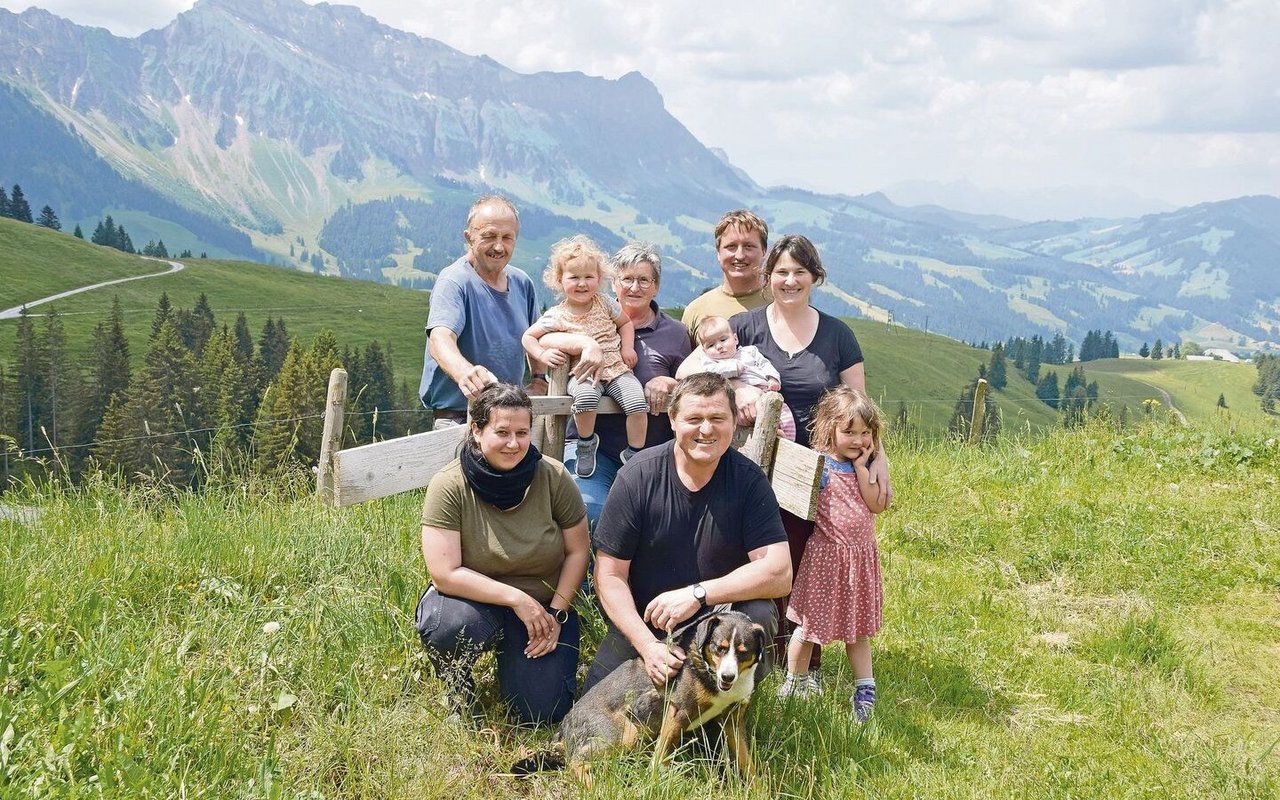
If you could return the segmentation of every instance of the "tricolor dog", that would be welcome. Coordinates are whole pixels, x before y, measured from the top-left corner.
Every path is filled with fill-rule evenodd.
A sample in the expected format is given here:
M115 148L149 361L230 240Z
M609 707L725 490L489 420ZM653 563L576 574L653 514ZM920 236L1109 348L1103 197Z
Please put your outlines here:
M741 612L717 611L684 628L675 639L687 656L678 674L661 689L654 688L640 657L626 661L578 700L560 724L554 745L564 752L525 759L512 767L518 775L567 762L579 777L588 781L586 762L595 754L611 750L628 750L655 739L654 765L668 761L683 733L695 730L711 720L721 719L728 753L744 777L752 776L754 769L745 733L744 716L756 684L756 673L765 655L765 630Z

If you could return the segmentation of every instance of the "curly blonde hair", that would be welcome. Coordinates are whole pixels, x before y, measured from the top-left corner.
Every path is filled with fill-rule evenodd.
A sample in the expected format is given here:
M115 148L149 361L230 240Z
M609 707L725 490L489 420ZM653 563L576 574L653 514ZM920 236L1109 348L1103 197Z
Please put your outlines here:
M543 283L558 295L563 294L561 287L561 277L566 266L574 259L583 258L594 261L600 277L599 286L601 292L612 278L614 271L609 258L589 237L580 234L558 241L551 249L548 265L542 275Z
M860 417L871 434L875 450L880 449L886 422L882 411L866 394L841 384L824 393L817 404L811 428L810 446L813 450L830 454L834 452L836 432L848 425L855 416Z

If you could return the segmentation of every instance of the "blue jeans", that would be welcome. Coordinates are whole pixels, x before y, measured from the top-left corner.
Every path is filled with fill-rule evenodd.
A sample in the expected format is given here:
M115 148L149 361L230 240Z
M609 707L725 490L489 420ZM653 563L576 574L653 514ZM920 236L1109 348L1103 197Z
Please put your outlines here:
M433 584L420 597L415 616L415 626L438 676L451 691L471 703L475 694L471 669L479 652L496 649L500 695L521 723L558 723L569 710L574 698L580 634L576 610L569 608L569 620L562 626L557 647L550 654L531 659L523 654L528 642L527 628L511 608L440 594Z
M590 530L594 532L609 491L621 466L619 462L602 452L597 452L597 465L594 474L589 478L578 477L575 472L577 439L566 439L563 461L581 494L587 509L587 516Z

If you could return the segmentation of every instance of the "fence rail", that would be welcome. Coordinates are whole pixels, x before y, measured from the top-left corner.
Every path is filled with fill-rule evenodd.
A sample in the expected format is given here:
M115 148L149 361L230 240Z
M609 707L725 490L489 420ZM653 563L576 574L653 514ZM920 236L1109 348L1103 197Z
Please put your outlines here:
M317 496L324 502L340 508L425 487L435 473L452 461L468 429L463 425L350 448L341 449L342 422L346 399L347 375L343 369L334 369L330 376L322 445L317 477ZM781 507L803 518L814 519L822 459L816 452L777 437L777 425L782 403L781 395L769 391L757 403L757 422L741 442L741 452L763 467L771 482ZM558 458L563 450L565 427L572 408L572 398L564 393L568 372L561 368L550 376L550 395L532 398L534 418L543 422L535 427L535 442L543 452ZM621 413L621 409L610 398L602 398L599 413Z

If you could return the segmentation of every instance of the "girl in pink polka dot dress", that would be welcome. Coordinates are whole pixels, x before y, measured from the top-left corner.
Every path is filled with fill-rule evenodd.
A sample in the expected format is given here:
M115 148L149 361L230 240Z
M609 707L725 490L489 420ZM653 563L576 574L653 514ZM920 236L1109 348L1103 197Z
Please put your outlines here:
M882 411L864 394L842 385L825 393L816 408L811 439L812 447L825 455L814 531L797 572L786 617L798 626L789 643L787 658L788 671L778 694L783 697L816 695L817 687L807 671L812 647L843 640L856 682L851 704L859 722L868 720L876 697L869 640L882 626L883 591L873 515L884 510L867 467L879 448L884 422Z

